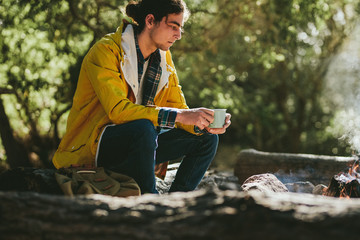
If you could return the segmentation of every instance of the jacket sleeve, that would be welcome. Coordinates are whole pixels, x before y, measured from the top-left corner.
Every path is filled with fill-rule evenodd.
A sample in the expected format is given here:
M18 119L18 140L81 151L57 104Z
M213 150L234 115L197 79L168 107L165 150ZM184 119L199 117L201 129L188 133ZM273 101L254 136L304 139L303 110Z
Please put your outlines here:
M124 78L120 68L120 61L123 61L120 47L110 40L106 40L109 42L100 41L94 45L84 60L82 68L83 67L87 76L90 81L97 96L111 122L118 124L140 119L149 119L156 127L158 124L158 115L159 109L135 104L129 99L129 95L132 90L129 87Z
M176 72L174 64L172 60L170 51L168 51L166 56L168 65L171 69L172 73L169 78L169 92L168 97L166 103L167 107L169 107L181 109L189 109L189 108L187 104ZM185 125L180 123L176 123L176 127L179 128L183 129L189 132L197 135L201 135L203 133L196 132L194 126L195 125Z

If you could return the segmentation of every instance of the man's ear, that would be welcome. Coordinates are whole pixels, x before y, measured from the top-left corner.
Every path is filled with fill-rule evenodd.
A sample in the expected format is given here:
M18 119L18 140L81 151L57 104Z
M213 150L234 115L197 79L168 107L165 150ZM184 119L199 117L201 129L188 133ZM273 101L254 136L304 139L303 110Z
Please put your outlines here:
M145 23L146 27L151 28L155 25L155 18L153 14L148 14L145 18Z

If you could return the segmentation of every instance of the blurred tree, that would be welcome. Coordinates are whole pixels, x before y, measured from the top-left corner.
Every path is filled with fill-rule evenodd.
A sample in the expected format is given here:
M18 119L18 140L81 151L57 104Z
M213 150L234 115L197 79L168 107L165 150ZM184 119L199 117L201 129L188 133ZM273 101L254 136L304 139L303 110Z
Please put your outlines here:
M1 34L0 45L1 54L0 73L0 100L0 132L2 141L10 167L15 167L20 165L39 164L45 166L49 166L52 153L56 149L66 124L66 114L70 108L72 96L75 90L79 71L83 56L91 45L107 32L114 31L118 25L122 16L119 6L125 1L65 0L44 0L40 1L16 0L3 0L0 6L0 30Z

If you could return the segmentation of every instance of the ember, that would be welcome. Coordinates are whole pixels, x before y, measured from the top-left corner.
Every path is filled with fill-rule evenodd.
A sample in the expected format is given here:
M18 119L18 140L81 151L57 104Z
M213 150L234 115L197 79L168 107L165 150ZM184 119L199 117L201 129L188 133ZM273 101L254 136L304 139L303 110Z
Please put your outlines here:
M342 172L336 175L332 178L328 187L324 189L324 194L322 195L344 198L360 198L360 174L359 170L360 158L360 154L359 156L358 154L357 159L349 169L347 173Z

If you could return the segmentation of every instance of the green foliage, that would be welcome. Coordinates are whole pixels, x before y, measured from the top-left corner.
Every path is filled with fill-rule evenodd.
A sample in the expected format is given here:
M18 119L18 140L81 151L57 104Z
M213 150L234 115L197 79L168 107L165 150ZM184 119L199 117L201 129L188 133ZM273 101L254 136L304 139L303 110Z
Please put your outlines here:
M190 4L193 11L193 15L185 30L192 33L184 35L183 40L175 46L173 53L189 104L197 106L201 105L220 108L227 108L233 114L231 131L224 136L224 140L235 141L245 147L254 147L262 150L288 152L308 152L330 154L332 149L338 144L337 139L325 132L326 127L330 124L333 112L324 111L325 106L321 100L324 77L332 58L350 32L357 17L357 1L309 1L305 0L281 1L260 0L252 1L197 1ZM189 54L183 55L184 50L190 50Z
M29 151L40 157L43 162L50 161L51 152L55 150L66 125L66 113L71 105L72 96L75 90L82 58L92 44L107 32L114 31L120 22L122 15L119 7L124 1L115 1L98 2L94 0L82 0L78 1L64 0L45 0L39 1L5 0L0 7L0 30L1 34L0 45L1 52L0 77L1 86L12 93L11 96L2 96L6 104L6 111L16 135L25 141ZM45 148L47 153L41 153Z
M321 101L324 77L333 56L351 31L354 22L358 15L359 6L356 0L280 0L276 1L264 0L187 0L192 15L185 26L185 33L182 40L176 43L172 50L173 56L188 104L193 107L227 108L232 115L232 126L221 140L239 144L242 148L251 147L266 151L329 153L339 143L325 130L333 118L333 112ZM128 1L116 0L101 1L93 0L3 0L0 6L0 87L1 97L6 104L6 112L16 136L27 144L29 153L34 153L43 161L48 161L57 146L66 126L66 117L72 101L82 60L90 46L106 33L115 31L123 16L122 11ZM337 153L344 153L345 147Z

